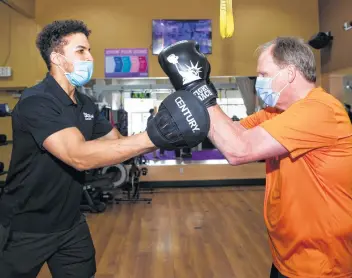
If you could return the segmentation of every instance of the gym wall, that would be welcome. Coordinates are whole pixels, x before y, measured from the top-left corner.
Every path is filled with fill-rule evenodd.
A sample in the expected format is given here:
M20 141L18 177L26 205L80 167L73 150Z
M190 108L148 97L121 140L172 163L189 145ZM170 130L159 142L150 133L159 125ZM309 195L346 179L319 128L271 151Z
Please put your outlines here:
M104 78L104 48L110 48L151 47L151 20L163 18L168 19L186 19L201 18L212 19L213 37L213 54L208 56L212 67L212 76L237 75L243 76L256 75L256 59L254 52L259 45L278 36L299 36L307 40L311 35L319 30L318 0L237 0L233 1L233 7L235 22L235 32L232 38L223 40L220 36L219 27L219 8L220 4L218 0L182 0L174 1L150 0L146 1L86 0L62 0L58 1L46 0L35 0L35 20L27 18L0 3L0 64L12 67L13 74L11 78L0 78L0 88L13 87L31 86L43 78L46 72L46 68L35 46L36 35L43 26L55 20L71 18L84 20L93 32L90 39L93 55L95 59L95 68L93 78ZM149 53L150 68L149 75L152 77L165 76L161 70L157 61L157 57ZM10 103L17 102L12 96L6 94L1 97L1 101ZM11 134L11 125L1 125L1 133ZM318 73L320 73L320 52L315 51L318 67Z
M352 61L351 57L352 41L352 30L346 31L343 28L343 22L352 21L352 0L319 0L319 10L320 16L319 21L320 27L320 31L325 32L331 31L334 38L332 44L331 48L326 48L321 51L321 74L352 74Z
M321 82L322 86L342 102L352 105L352 94L351 90L346 89L346 83L348 79L350 84L352 84L352 61L351 57L352 39L352 30L346 31L343 28L343 22L352 21L352 17L351 13L352 7L352 0L319 0L319 16L320 32L326 32L330 31L334 37L331 46L328 47L321 50Z
M235 32L234 37L228 40L221 40L219 33L219 0L185 0L171 1L159 0L137 1L126 1L106 0L101 2L94 0L81 0L73 1L67 0L57 1L37 0L36 9L37 24L44 25L57 18L79 18L85 21L93 31L91 42L93 54L96 60L95 71L95 78L104 78L103 48L151 47L151 20L161 18L173 19L207 18L212 19L213 35L213 54L209 58L212 68L212 75L255 75L256 60L252 54L258 45L279 35L294 35L301 36L306 39L310 36L311 32L318 30L318 10L317 1L295 0L272 0L268 1L258 0L239 0L233 1L233 6L235 22ZM150 54L150 76L164 76L157 62L157 57Z
M93 31L91 38L92 53L95 59L95 70L93 78L104 78L104 67L103 54L105 48L142 47L151 47L151 20L161 18L212 18L213 34L213 54L209 56L212 67L212 75L256 75L256 60L254 52L258 45L280 35L289 35L300 36L306 39L319 30L318 7L318 0L284 0L239 0L233 1L233 7L235 22L235 33L231 39L221 40L219 32L219 1L209 0L190 0L168 1L157 0L141 1L127 1L105 0L100 2L95 0L64 0L58 1L36 0L36 22L9 10L4 4L0 5L0 27L2 39L0 45L0 62L4 62L7 56L9 48L9 12L12 16L11 35L11 54L7 64L13 68L13 77L7 80L0 79L0 87L13 86L31 85L42 78L46 71L45 66L35 48L35 38L38 28L57 19L76 18L84 20ZM150 76L164 76L157 62L157 57L150 54ZM319 52L316 53L320 72L320 61Z
M35 40L38 29L34 19L31 19L15 11L4 4L0 2L0 33L1 37L0 42L0 66L10 66L13 71L12 77L8 78L0 77L0 88L9 87L23 87L32 85L37 80L39 56L38 52L35 46Z

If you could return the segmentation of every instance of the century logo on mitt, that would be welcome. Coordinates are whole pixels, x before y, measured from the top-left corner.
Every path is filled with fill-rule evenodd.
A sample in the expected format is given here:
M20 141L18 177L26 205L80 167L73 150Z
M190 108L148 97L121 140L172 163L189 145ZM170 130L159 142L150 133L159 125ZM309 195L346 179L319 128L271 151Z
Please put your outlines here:
M181 97L177 97L175 100L175 102L180 109L184 116L185 116L188 123L191 128L193 133L195 133L195 131L200 131L200 130L197 123L189 109L186 105L184 101Z

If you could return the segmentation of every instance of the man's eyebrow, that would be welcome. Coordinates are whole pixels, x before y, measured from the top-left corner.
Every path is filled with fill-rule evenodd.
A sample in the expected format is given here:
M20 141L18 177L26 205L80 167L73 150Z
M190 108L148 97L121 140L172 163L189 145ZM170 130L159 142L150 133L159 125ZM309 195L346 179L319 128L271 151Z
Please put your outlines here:
M88 48L82 45L78 45L77 47L76 45L76 49L80 49L78 48L84 49L88 49ZM89 49L90 51L90 48Z

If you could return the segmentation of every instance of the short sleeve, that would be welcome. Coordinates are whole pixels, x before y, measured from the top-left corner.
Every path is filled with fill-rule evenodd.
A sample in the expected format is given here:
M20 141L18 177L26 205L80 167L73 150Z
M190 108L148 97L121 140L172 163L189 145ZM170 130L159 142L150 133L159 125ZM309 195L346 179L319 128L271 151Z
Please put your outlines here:
M278 114L276 110L277 109L271 108L270 107L265 109L264 109L257 112L247 117L240 120L240 124L247 129L250 129L255 127L259 125L265 121L277 115Z
M295 158L317 148L332 146L337 141L337 123L334 111L332 108L325 104L315 100L307 100L300 103L296 103L287 110L276 117L263 123L260 125L288 150L292 158Z
M113 128L112 124L99 112L98 108L96 108L95 116L95 120L92 137L92 140L94 140L104 136L108 134Z
M22 127L29 131L32 135L39 147L43 149L43 143L47 137L63 129L75 126L69 117L65 115L59 105L54 100L49 97L45 96L36 96L38 95L28 97L20 101L18 105L18 114L20 122Z

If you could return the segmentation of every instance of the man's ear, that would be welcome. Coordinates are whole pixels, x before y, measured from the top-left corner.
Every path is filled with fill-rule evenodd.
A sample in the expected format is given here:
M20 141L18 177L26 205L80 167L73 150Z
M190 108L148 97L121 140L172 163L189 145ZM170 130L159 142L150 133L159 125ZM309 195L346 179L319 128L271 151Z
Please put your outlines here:
M51 52L50 57L51 64L52 63L56 65L60 64L60 61L58 55L59 57L58 53L54 52Z
M297 69L292 65L290 65L286 68L288 68L288 82L291 83L295 80L297 73Z

